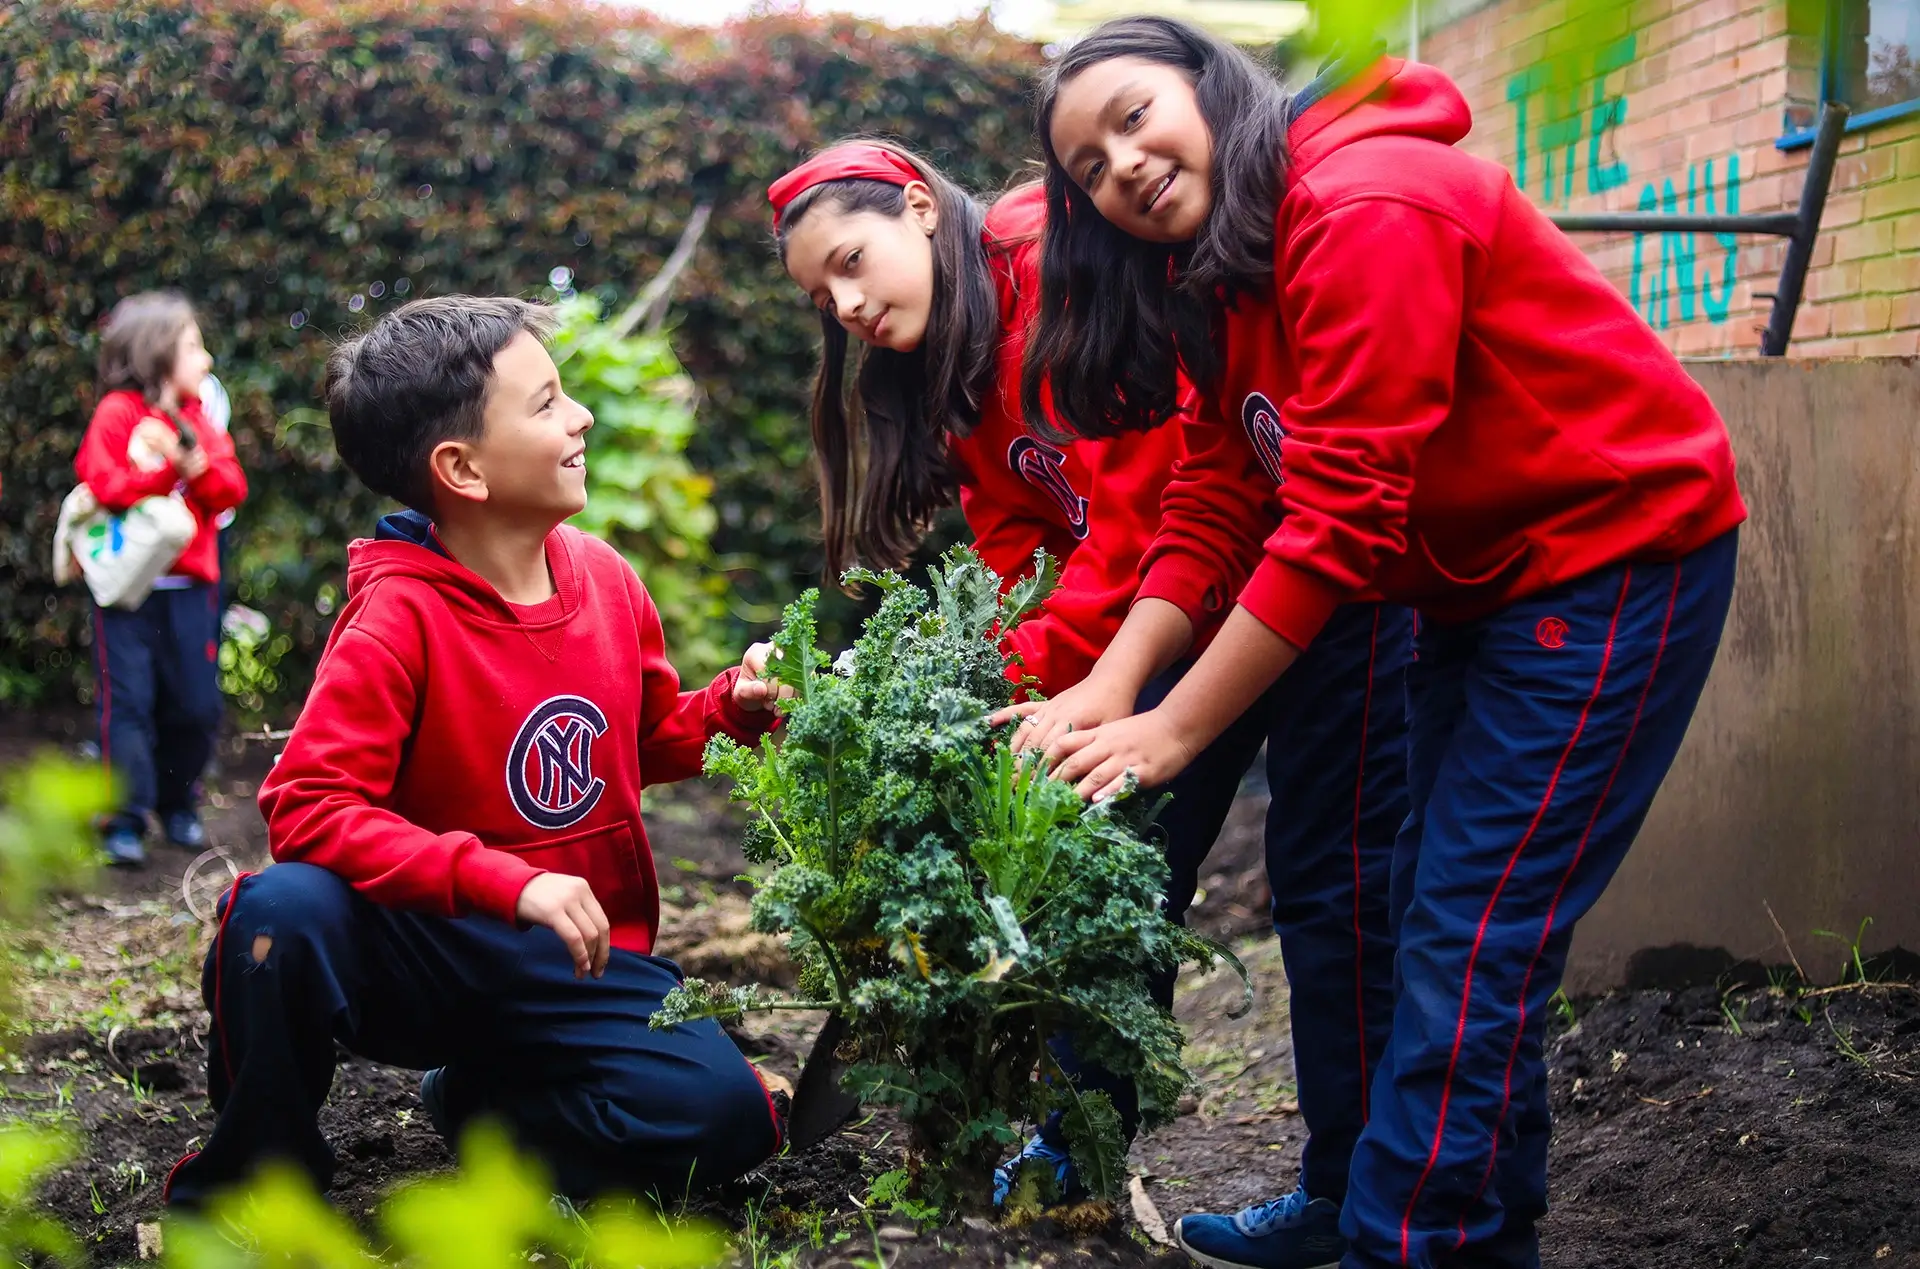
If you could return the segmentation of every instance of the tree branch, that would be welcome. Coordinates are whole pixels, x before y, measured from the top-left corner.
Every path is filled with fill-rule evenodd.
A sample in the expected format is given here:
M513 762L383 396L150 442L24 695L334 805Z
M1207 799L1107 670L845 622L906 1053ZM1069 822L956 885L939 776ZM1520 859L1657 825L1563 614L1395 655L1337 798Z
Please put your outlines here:
M657 331L662 324L674 284L691 260L709 222L714 205L704 202L696 206L676 246L659 272L615 323L614 334L621 339L632 333L644 321L649 332Z

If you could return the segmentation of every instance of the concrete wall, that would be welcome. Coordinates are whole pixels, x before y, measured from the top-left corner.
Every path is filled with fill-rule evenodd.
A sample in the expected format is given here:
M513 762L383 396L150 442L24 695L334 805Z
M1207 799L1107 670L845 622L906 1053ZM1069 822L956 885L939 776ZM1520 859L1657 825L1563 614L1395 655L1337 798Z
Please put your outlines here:
M1832 979L1845 957L1842 946L1814 930L1854 932L1863 918L1874 918L1866 942L1869 952L1897 945L1920 952L1920 588L1920 360L1882 357L1868 360L1690 363L1729 424L1749 508L1729 629L1686 742L1639 839L1606 897L1577 931L1567 988L1578 993L1644 979L1666 960L1647 951L1687 944L1783 965L1790 957L1767 913L1769 904L1809 975Z

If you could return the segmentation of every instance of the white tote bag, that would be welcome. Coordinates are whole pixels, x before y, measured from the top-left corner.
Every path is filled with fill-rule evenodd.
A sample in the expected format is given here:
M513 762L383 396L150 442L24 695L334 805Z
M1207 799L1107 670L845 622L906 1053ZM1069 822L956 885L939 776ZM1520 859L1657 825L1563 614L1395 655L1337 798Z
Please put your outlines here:
M145 498L119 515L100 508L90 489L82 483L63 501L56 533L54 568L56 581L64 584L78 570L99 606L135 610L145 602L157 580L168 572L196 535L198 524L192 511L178 493Z

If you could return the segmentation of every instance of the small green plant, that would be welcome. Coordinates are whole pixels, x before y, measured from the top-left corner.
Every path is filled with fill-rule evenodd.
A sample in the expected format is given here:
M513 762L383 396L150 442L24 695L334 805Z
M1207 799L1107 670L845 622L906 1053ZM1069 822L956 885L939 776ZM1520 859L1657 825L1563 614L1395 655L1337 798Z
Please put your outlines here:
M912 1198L912 1175L907 1169L894 1169L876 1176L870 1184L866 1201L867 1208L905 1217L919 1225L938 1223L941 1216L939 1205Z
M1570 1030L1577 1024L1577 1017L1574 1007L1563 987L1556 990L1549 1003L1562 1025Z
M742 1229L736 1237L736 1248L743 1260L744 1269L789 1269L799 1257L798 1248L775 1250L773 1234L767 1225L763 1200L748 1200L744 1208Z
M1018 1139L1016 1123L1058 1111L1080 1176L1097 1196L1115 1198L1125 1184L1123 1131L1107 1094L1079 1091L1055 1066L1047 1038L1071 1032L1080 1055L1134 1082L1146 1126L1168 1120L1191 1081L1180 1060L1181 1030L1147 993L1148 974L1188 961L1234 960L1221 948L1167 921L1158 909L1167 874L1161 852L1141 837L1151 809L1131 797L1087 807L1070 786L1012 754L987 721L1012 695L1000 639L1043 600L1055 582L1051 560L1038 554L1034 574L1007 588L969 549L955 548L931 572L930 592L890 574L853 570L845 580L875 586L884 597L855 646L835 659L816 644L813 591L791 605L775 644L774 676L793 690L780 740L752 750L720 737L708 749L707 771L734 781L732 796L754 810L744 847L750 861L770 868L751 905L753 929L786 933L800 970L797 1000L691 980L669 996L654 1025L763 1009L832 1007L845 1017L857 1056L846 1081L867 1100L900 1108L926 1210L986 1207L993 1163Z
M1863 984L1873 981L1869 975L1864 962L1863 947L1866 932L1874 920L1869 916L1863 918L1851 939L1842 934L1826 930L1815 930L1816 936L1831 939L1841 943L1847 949L1849 960L1847 968L1843 973L1843 980ZM1845 976L1850 973L1851 979Z
M1873 1063L1871 1057L1859 1048L1853 1039L1853 1030L1850 1026L1844 1031L1834 1023L1830 1011L1825 1011L1824 1015L1839 1052L1843 1057L1865 1069L1873 1070Z

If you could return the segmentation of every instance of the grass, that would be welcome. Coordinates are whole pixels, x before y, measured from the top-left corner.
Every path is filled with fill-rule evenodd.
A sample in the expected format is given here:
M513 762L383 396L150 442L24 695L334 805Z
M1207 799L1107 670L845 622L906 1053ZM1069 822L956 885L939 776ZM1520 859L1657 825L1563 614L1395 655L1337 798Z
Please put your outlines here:
M801 1252L801 1248L793 1247L775 1250L773 1232L769 1226L764 1200L748 1200L745 1206L743 1226L735 1239L735 1247L741 1258L742 1269L791 1269Z
M1831 939L1841 943L1847 948L1849 955L1849 969L1853 976L1850 980L1843 978L1843 985L1849 982L1865 984L1873 981L1866 970L1862 949L1866 932L1873 922L1873 918L1869 916L1863 919L1851 939L1844 935L1825 930L1815 930L1816 936Z

